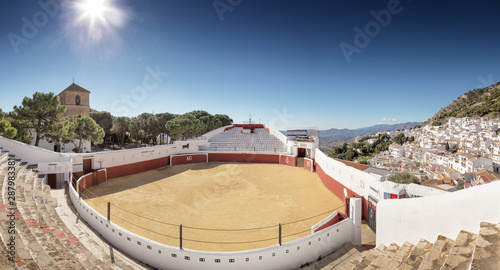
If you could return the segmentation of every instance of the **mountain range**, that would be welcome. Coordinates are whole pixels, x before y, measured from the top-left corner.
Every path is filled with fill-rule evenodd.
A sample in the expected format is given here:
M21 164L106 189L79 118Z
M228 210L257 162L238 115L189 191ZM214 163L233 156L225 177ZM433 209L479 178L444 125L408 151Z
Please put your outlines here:
M355 137L359 136L363 136L375 133L386 131L391 131L407 129L411 128L415 126L423 124L422 122L405 122L407 123L389 124L380 124L368 127L365 127L357 129L336 129L334 128L326 130L319 130L319 137L321 146L327 147L329 146L346 142L351 142Z

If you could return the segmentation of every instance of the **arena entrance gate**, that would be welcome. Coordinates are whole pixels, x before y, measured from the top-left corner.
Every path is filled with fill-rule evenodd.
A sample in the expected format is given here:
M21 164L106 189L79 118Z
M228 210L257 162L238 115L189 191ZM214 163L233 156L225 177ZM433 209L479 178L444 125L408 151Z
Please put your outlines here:
M85 174L87 174L91 172L92 170L92 158L84 158L83 161L83 170Z
M306 157L306 148L300 148L296 149L298 150L298 158L302 158Z
M368 196L368 225L372 230L372 231L376 233L376 207L378 202L379 201L374 198L370 196Z

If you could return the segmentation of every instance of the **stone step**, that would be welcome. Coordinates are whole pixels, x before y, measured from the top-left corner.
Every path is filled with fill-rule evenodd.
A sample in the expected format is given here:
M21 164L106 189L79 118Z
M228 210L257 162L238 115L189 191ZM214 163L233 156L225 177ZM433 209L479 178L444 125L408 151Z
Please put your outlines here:
M38 169L38 164L30 164L29 166L28 164L28 169L34 170Z
M2 196L1 200L2 204L2 213L0 213L0 223L2 239L10 239L13 235L15 242L15 246L18 256L16 264L21 267L34 268L32 269L46 268L50 269L53 268L57 269L55 263L47 255L31 234L26 233L23 223L25 225L24 220L21 214L18 210L15 201L9 199L9 196L7 195L8 189L4 189L2 192ZM12 221L15 222L15 231L10 226ZM7 216L11 214L16 217L12 220ZM6 170L3 170L3 179L5 179L5 174ZM11 209L10 212L7 208ZM9 202L14 202L13 204Z
M383 253L372 261L370 265L369 265L364 269L396 269L399 265L400 263L393 259L398 257L398 251L401 247L393 242Z
M79 241L77 237L72 235L67 235L66 239L57 237L61 242L65 244L66 251L72 255L67 255L77 259L85 269L103 269L98 266L102 264L96 263L96 261L93 257L89 258L82 252L80 250L75 244L78 240ZM39 210L44 213L44 217L47 223L47 227L52 230L64 232L63 231L54 220L54 219L47 209L45 204L38 204ZM37 198L40 200L42 198Z
M5 158L0 158L0 167L1 169L4 165L5 164L8 162L8 158L4 157Z
M311 269L319 269L323 270L338 269L347 263L353 258L359 255L362 251L366 250L363 247L354 245L350 242L345 244L342 248L330 254L321 260L316 262L310 265L315 268L308 268Z
M39 198L32 199L32 195L28 192L27 196L32 205L31 210L29 208L26 202L26 198L24 192L21 192L18 198L18 205L21 211L25 214L25 218L33 219L38 225L37 227L29 227L34 230L41 231L53 245L57 250L66 260L70 261L72 265L67 265L66 268L77 269L95 269L95 265L75 261L85 256L75 248L71 241L67 239L62 240L59 236L62 234L56 234L60 231L57 226L53 222L48 212L44 206L43 199ZM41 215L36 216L31 213L33 211ZM26 177L30 172L27 172L24 177ZM32 206L34 201L36 208ZM22 181L22 179L18 179L18 181ZM72 241L73 238L69 237ZM83 261L85 261L84 257Z
M462 230L457 237L447 258L442 269L446 270L451 269L464 270L468 270L472 261L474 251L477 241L477 234L475 234Z
M35 179L34 188L35 190L40 191L42 190L43 181L45 177L45 175L40 175Z
M42 213L38 210L36 201L31 192L25 190L23 199L20 197L19 206L28 216L24 218L29 222L29 226L26 226L27 228L36 239L36 240L50 257L62 269L82 269L72 257L65 256L64 247L56 247L59 243L57 240L56 232L49 231L42 229L47 226L43 218Z
M413 270L418 269L418 268L423 260L427 255L432 247L433 247L433 244L429 242L424 239L421 239L410 254L403 263L398 269L407 270Z
M382 255L386 248L385 245L382 244L377 247L369 250L364 251L347 263L340 268L341 270L345 270L364 269L376 258Z
M12 269L16 269L16 266L14 262L8 260L8 254L6 246L2 243L0 241L0 269L6 269L4 270Z
M14 238L15 250L16 253L15 258L16 266L20 269L39 269L38 265L34 260L32 255L20 237L18 231L9 229L11 222L10 218L8 216L11 212L6 209L9 208L14 207L13 212L15 216L15 205L11 206L7 206L3 203L3 192L0 201L0 233L1 237L6 242L2 243L7 246L9 243L12 236ZM0 170L0 178L3 184L7 171L7 168L5 168ZM17 217L14 221L16 222Z
M402 264L411 253L415 247L414 245L408 242L405 242L397 251L392 258L393 260L399 264L398 266Z
M4 210L0 210L0 233L3 239L9 239L14 236L15 245L14 243L16 255L15 258L16 266L20 269L40 269L37 263L33 258L33 256L28 248L21 239L20 235L19 235L18 231L14 231L14 233L9 233L8 226L10 221L6 220L7 218L7 214ZM8 243L2 243L2 245L6 245Z
M111 267L107 264L111 265L111 258L108 257L104 251L100 250L99 252L100 254L106 262L104 262L100 259L95 256L90 250L79 241L74 243L75 247L88 259L89 259L92 264L102 269L111 269ZM50 215L61 231L66 235L70 235L76 239L81 239L82 237L90 238L86 233L80 233L78 236L72 233L61 219L58 214L53 205L49 204L45 204L45 206ZM131 269L122 264L117 260L115 263L123 269ZM97 246L97 244L94 245Z
M71 269L89 269L84 267L80 260L74 254L70 253L68 249L73 244L67 238L65 242L54 233L58 231L58 228L50 227L48 220L50 220L50 214L45 210L43 198L35 198L36 205L38 211L39 225L47 237L48 240L51 241L54 246L57 250L71 265Z
M453 245L454 241L441 235L439 235L436 241L431 249L420 265L418 269L424 270L439 269L441 268L446 260L447 256L448 256Z
M36 178L37 178L36 173L32 173L26 180L24 187L25 189L25 193L28 192L32 192L32 191L34 188L34 182Z
M72 265L68 263L67 258L64 257L51 242L50 235L46 233L41 229L45 225L35 218L37 213L32 212L26 204L26 203L21 200L20 196L18 196L18 207L22 214L24 219L25 219L25 223L21 223L19 226L19 230L25 235L31 234L49 257L53 260L58 267L62 269L68 269L68 267L72 267Z
M500 224L494 224L486 222L481 222L479 234L476 245L471 266L471 269L475 270L484 269L498 269L500 264Z
M59 263L50 255L53 250L50 246L43 243L39 241L39 235L31 231L24 216L22 214L19 209L17 209L16 230L25 244L28 248L34 259L38 264L42 268L61 268L62 264ZM17 202L22 196L22 190L16 190L16 202L15 207L18 208ZM9 203L10 201L5 199L8 197L8 193L7 189L3 191L3 196L4 203ZM31 221L30 218L26 220Z
M95 231L83 220L76 217L76 211L69 198L64 190L56 190L57 194L55 196L59 203L58 208L46 203L46 206L53 217L57 217L57 222L66 228L71 233L79 238L83 242L82 247L84 247L86 252L93 254L97 258L105 265L109 267L124 269L150 269L135 260L114 249L113 247L99 236L95 234Z

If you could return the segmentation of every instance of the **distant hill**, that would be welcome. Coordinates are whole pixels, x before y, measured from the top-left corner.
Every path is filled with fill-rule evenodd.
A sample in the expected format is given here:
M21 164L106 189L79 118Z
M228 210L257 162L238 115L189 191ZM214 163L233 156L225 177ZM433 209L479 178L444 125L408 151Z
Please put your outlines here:
M388 131L392 131L411 128L415 126L423 124L422 122L405 122L407 123L391 124L393 125L386 124L382 124L356 129L336 129L334 128L326 130L319 130L319 136L320 142L322 147L328 147L333 145L342 143L346 142L348 143L352 141L355 137L368 135L374 133Z
M472 90L460 96L449 105L438 112L430 119L426 121L436 125L443 124L451 117L474 117L479 118L483 117L494 118L500 117L500 82L484 88Z

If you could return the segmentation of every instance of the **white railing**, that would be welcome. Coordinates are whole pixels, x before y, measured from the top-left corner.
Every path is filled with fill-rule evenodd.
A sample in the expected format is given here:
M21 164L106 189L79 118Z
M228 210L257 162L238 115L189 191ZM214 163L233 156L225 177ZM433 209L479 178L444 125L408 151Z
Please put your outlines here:
M352 217L357 215L354 222L349 218L318 232L284 244L246 251L228 252L210 252L185 249L165 245L125 230L91 208L78 194L74 187L70 184L70 198L80 216L94 229L113 245L134 258L160 269L295 269L307 263L314 261L320 256L324 257L340 247L347 242L360 242L360 220L361 200L351 204ZM81 180L92 175L88 174L81 177L76 183L78 187Z

